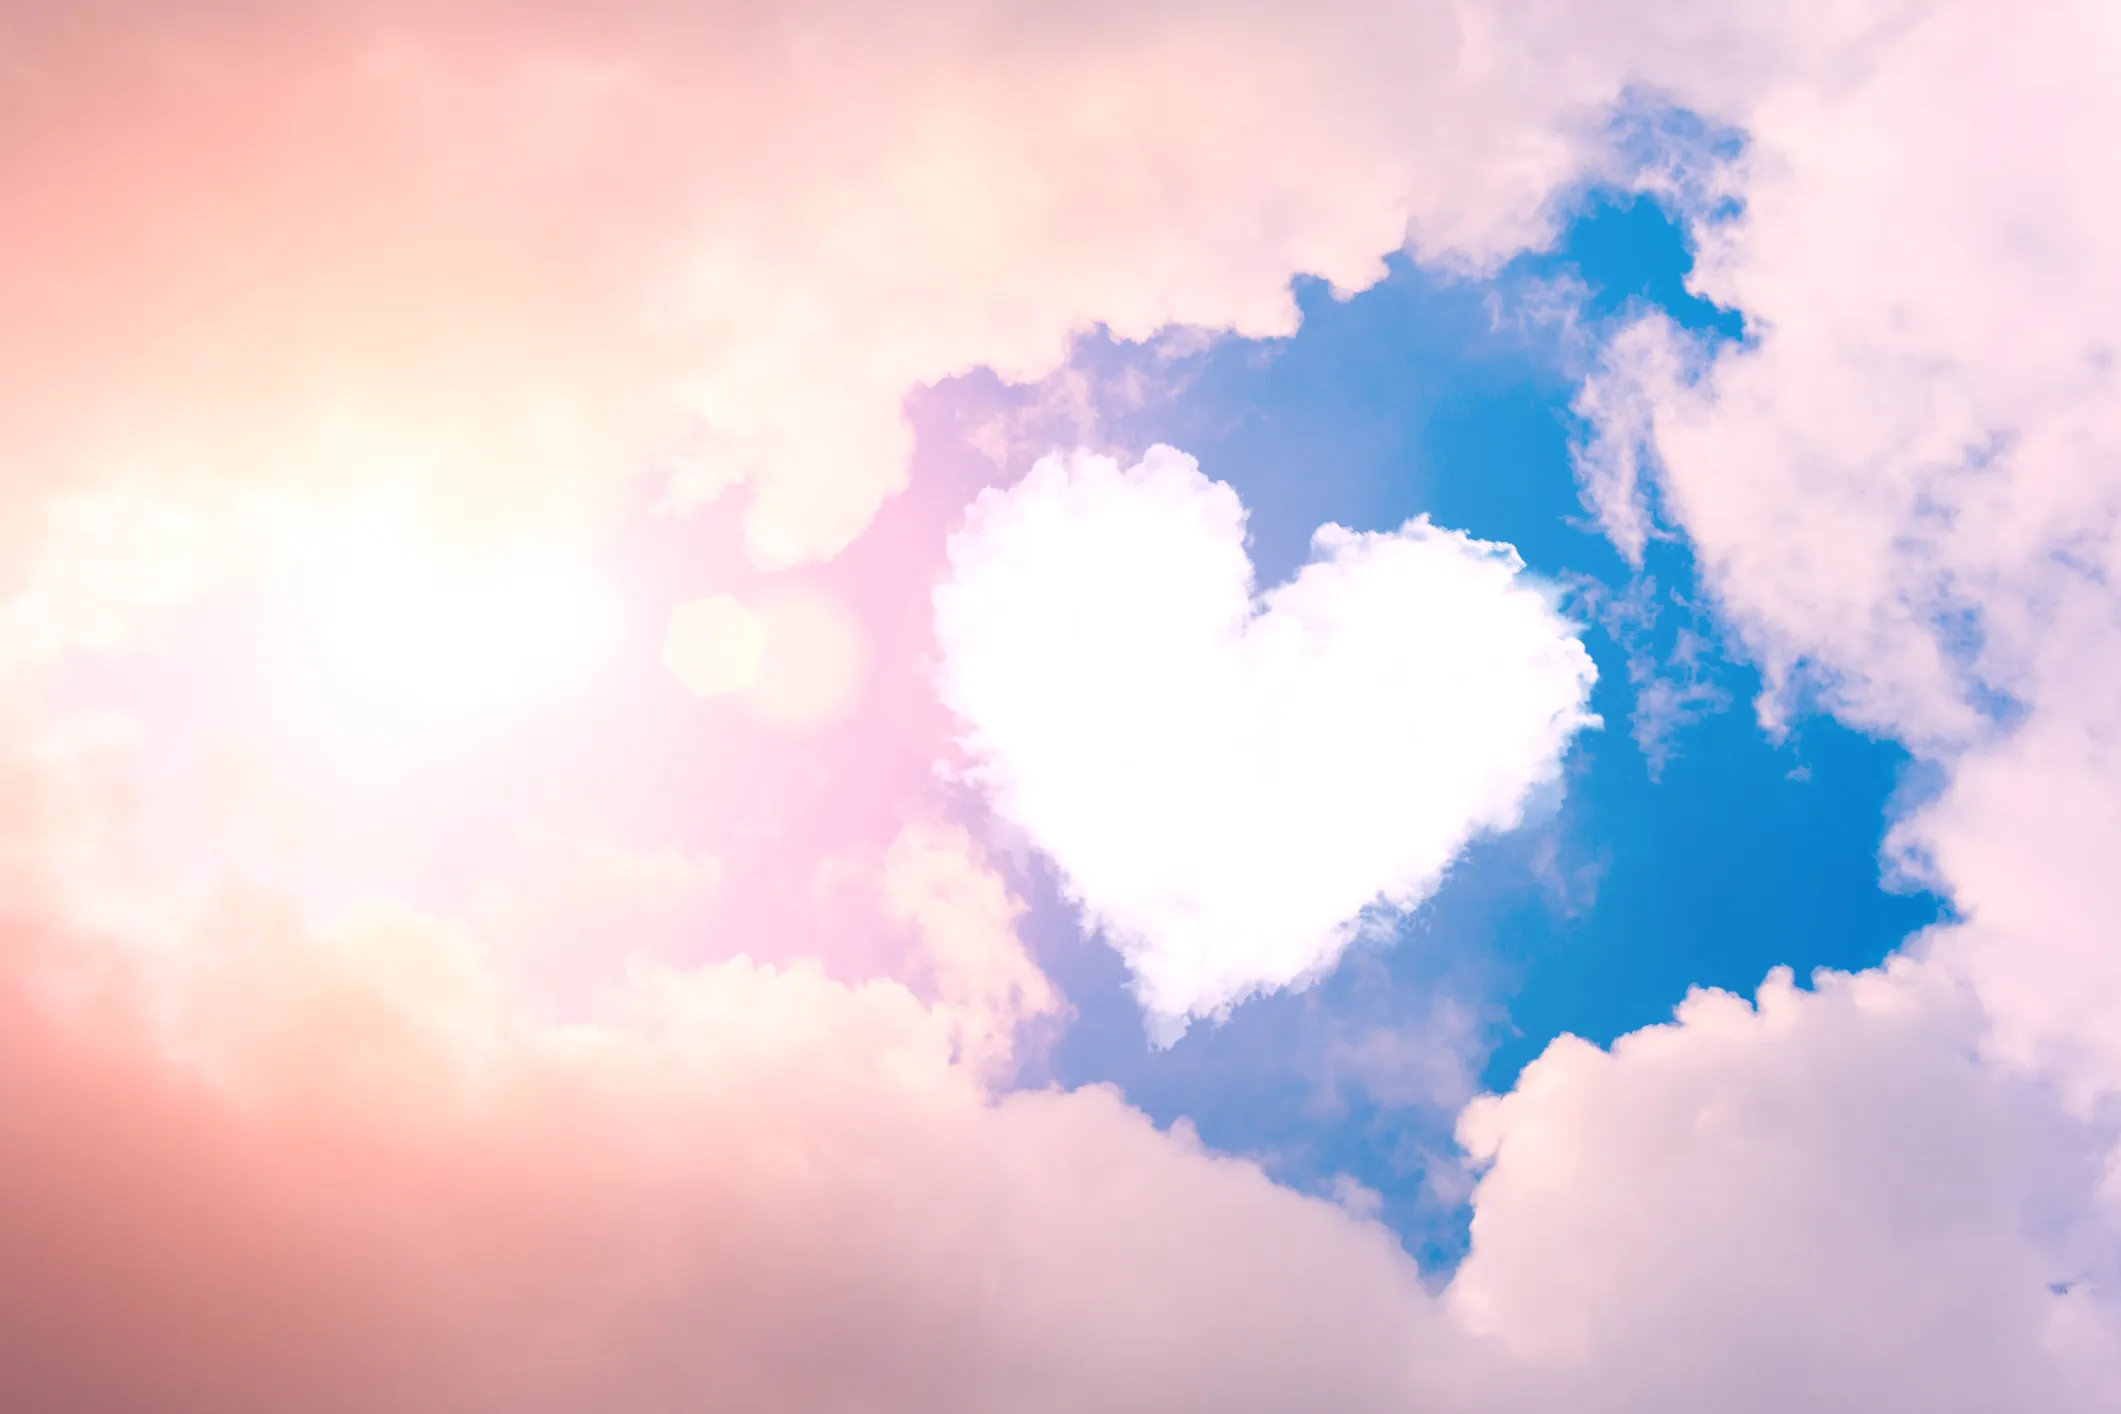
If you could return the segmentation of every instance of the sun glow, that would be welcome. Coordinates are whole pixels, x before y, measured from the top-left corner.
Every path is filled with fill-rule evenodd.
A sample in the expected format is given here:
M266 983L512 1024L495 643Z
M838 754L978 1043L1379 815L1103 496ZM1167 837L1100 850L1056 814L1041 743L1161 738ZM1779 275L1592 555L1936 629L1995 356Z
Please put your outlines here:
M412 537L365 528L343 539L300 630L314 639L304 658L315 663L332 698L358 710L416 717L451 717L478 714L564 695L583 687L618 646L619 610L616 592L588 563L545 547L517 546L502 551L452 554Z

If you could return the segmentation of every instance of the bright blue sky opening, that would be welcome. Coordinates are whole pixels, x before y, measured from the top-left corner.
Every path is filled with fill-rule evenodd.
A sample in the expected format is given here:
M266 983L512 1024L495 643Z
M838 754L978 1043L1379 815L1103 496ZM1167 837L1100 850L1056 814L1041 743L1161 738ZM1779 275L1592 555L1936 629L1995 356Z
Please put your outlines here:
M1298 285L1303 329L1284 342L1225 341L1174 360L1146 347L1088 338L1075 365L1106 391L1130 368L1162 381L1167 397L1098 399L1101 435L1137 449L1162 440L1188 450L1246 501L1261 584L1282 581L1306 560L1311 531L1328 520L1363 529L1393 528L1414 514L1516 546L1534 571L1577 587L1574 603L1601 674L1595 705L1607 723L1573 751L1560 808L1517 834L1477 845L1391 948L1365 948L1309 992L1246 1004L1222 1027L1198 1027L1169 1052L1149 1052L1117 957L1082 938L1048 880L1035 881L1030 939L1079 1012L1050 1062L1064 1084L1111 1080L1162 1123L1189 1118L1213 1146L1260 1156L1284 1179L1320 1189L1344 1172L1384 1195L1383 1213L1427 1262L1448 1265L1464 1246L1463 1214L1450 1178L1449 1118L1447 1068L1424 1073L1421 1043L1446 1056L1456 1036L1481 1088L1504 1089L1555 1035L1569 1031L1599 1042L1665 1018L1691 985L1751 992L1770 968L1868 967L1943 911L1939 899L1883 889L1876 851L1909 765L1903 751L1813 716L1772 742L1751 710L1760 681L1721 638L1683 544L1656 542L1639 579L1585 516L1569 459L1575 351L1560 325L1510 318L1527 293L1573 277L1590 289L1581 314L1594 332L1648 304L1715 338L1742 338L1743 320L1685 290L1690 257L1683 229L1651 199L1590 195L1554 251L1521 261L1488 284L1443 281L1397 259L1381 286L1342 302L1316 281ZM1649 754L1630 731L1637 697L1629 656L1667 661L1686 633L1696 636L1696 708ZM1353 1082L1348 1056L1378 1034L1404 1038L1413 1061L1378 1087ZM1622 641L1609 606L1629 592L1656 612Z

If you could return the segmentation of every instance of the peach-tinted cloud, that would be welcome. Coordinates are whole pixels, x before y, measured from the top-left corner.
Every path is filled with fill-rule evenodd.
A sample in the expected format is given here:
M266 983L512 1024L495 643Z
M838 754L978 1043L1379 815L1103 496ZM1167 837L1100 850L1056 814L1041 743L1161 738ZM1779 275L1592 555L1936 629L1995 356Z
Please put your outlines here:
M1411 232L1423 250L1479 263L1541 233L1541 202L1575 168L1576 134L1620 79L1525 87L1488 70L1453 5L1039 6L969 1L911 15L880 4L620 6L590 17L564 6L364 3L227 8L155 3L9 7L0 20L10 64L0 103L20 141L0 161L0 212L11 233L0 282L10 315L0 349L11 397L0 448L42 485L393 487L456 523L594 507L614 479L659 467L677 509L746 482L751 552L778 565L838 550L903 481L909 438L898 409L909 386L983 363L1016 377L1054 368L1070 332L1095 321L1143 337L1172 322L1266 333L1290 328L1292 273L1363 285Z
M1160 1133L1109 1088L993 1094L984 1077L999 1052L964 1048L975 1012L1006 1026L1043 1002L1007 922L1014 908L960 834L927 827L904 836L877 883L886 909L914 925L945 1000L747 961L637 973L596 1022L535 1026L500 1001L465 941L418 917L373 917L332 936L304 935L284 910L253 901L224 908L177 973L57 974L84 954L10 933L0 1044L11 1088L0 1114L0 1381L37 1407L91 1410L668 1410L705 1402L748 1409L1345 1409L1355 1411L1724 1408L1862 1410L1905 1398L1924 1408L2096 1410L2120 1369L2094 1279L2112 1260L2112 1230L2068 1223L2098 1171L2084 1132L2032 1088L2000 1080L1968 1053L1977 1020L1965 997L1911 966L1802 993L1772 978L1758 1008L1715 994L1607 1052L1558 1042L1511 1095L1474 1106L1463 1133L1482 1166L1471 1257L1441 1298L1430 1295L1388 1233L1338 1205L1278 1188L1250 1163L1204 1153L1182 1128Z
M0 380L1 667L0 1389L31 1408L135 1410L1699 1408L2105 1408L2114 1389L2111 1208L2080 1181L2106 1137L1968 1054L2037 1066L2089 1104L2113 1086L2110 847L2109 169L2112 30L2098 6L1553 4L750 6L84 3L0 10ZM1049 370L1075 327L1287 329L1292 272L1360 285L1393 247L1478 266L1541 237L1546 197L1594 162L1604 107L1632 79L1749 129L1745 215L1706 251L1704 287L1753 313L1763 337L1693 387L1648 385L1662 490L1762 659L1826 664L1849 716L1934 746L1980 732L1962 689L1977 678L2030 705L2026 729L1956 760L1952 792L1908 829L1972 915L1913 966L1745 1006L1715 997L1607 1054L1564 1042L1465 1129L1484 1160L1472 1257L1439 1304L1385 1232L1151 1125L1111 1091L993 1093L1013 1039L1059 1005L1006 927L1015 906L960 833L916 827L933 719L919 556L850 543L905 473L907 387L982 362L1013 378ZM345 713L288 691L324 528L378 516L443 566L603 558L644 469L671 511L742 484L748 533L635 592L608 670L575 699L539 688L497 713ZM801 585L858 614L854 653L774 733L678 691L656 667L668 606L739 585L738 550L773 566L847 553ZM524 978L530 919L587 954L559 1004ZM397 613L384 678L428 680L394 653L434 626ZM1965 600L1982 611L1978 646L1937 631Z
M13 1401L78 1410L438 1410L895 1409L1293 1407L1320 1396L1351 1410L1398 1408L1414 1376L1408 1357L1432 1323L1410 1265L1386 1232L1151 1125L1107 1089L990 1096L985 1079L1017 1021L1053 1004L1009 927L1015 909L961 833L923 828L895 846L877 887L932 957L936 1004L893 982L841 985L810 963L779 970L745 961L636 975L598 1022L537 1027L506 1006L464 942L415 917L371 918L328 936L305 935L285 910L255 902L224 907L176 970L27 991L24 979L62 959L25 959L21 934L10 939L0 1047L11 1082L0 1198L0 1378Z
M921 938L926 971L940 1007L953 1019L957 1059L970 1065L992 1067L1010 1060L1018 1030L1030 1021L1054 1016L1063 1006L1056 991L1015 937L1014 926L1023 909L993 873L982 866L976 846L962 830L929 826L908 828L893 841L881 864L886 916L902 926L911 926Z

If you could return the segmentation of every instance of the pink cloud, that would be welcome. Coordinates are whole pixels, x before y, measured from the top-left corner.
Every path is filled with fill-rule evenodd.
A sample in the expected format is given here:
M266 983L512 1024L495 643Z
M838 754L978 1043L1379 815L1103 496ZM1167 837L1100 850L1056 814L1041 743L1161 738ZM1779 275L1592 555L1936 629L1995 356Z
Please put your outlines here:
M1949 789L1895 832L1906 865L1955 898L1969 922L1931 944L1940 964L1973 979L1991 1012L1997 1051L2087 1097L2121 1085L2112 1025L2121 986L2105 931L2116 823L2103 801L2121 787L2109 738L2120 607L2112 588L2121 515L2121 420L2116 419L2111 330L2121 309L2112 220L2121 192L2111 169L2084 159L2112 122L2116 39L2104 11L2074 4L2043 9L2027 24L1978 3L1901 6L1901 26L1830 74L1788 73L1758 92L1706 83L1681 90L1746 128L1751 149L1728 177L1743 215L1704 227L1699 289L1748 313L1758 339L1705 356L1656 318L1620 339L1598 414L1620 440L1646 434L1663 503L1695 549L1725 613L1770 675L1763 715L1777 720L1805 684L1847 721L1902 740L1949 769ZM1586 471L1620 508L1624 463L1593 456ZM1617 539L1637 538L1623 513Z
M2114 1386L2110 1197L2082 1191L2105 1138L1993 1063L2057 1078L2087 1115L2112 1087L2110 682L2109 177L2111 32L2091 6L1375 4L1313 6L632 7L15 5L1 15L0 320L0 719L7 727L0 823L0 1390L33 1408L219 1410L1672 1408L2102 1407ZM1478 269L1544 237L1550 193L1598 165L1592 130L1630 79L1749 129L1745 218L1705 251L1703 289L1756 315L1763 337L1692 385L1646 376L1592 409L1653 442L1667 499L1763 662L1825 664L1850 719L1955 753L1952 792L1908 828L1973 918L1885 972L1745 1004L1712 996L1607 1053L1565 1042L1466 1124L1482 1162L1472 1256L1440 1300L1385 1231L1150 1124L1112 1091L993 1091L1060 1002L1012 934L1015 905L966 835L931 826L942 719L928 682L926 596L961 483L878 508L905 483L907 389L981 363L1015 379L1050 371L1076 328L1288 330L1292 273L1360 286L1393 248ZM312 543L288 527L395 514L453 561L521 547L614 570L631 613L612 670L584 691L435 735L287 731L270 666ZM781 727L683 695L655 664L669 606L843 552L785 582L853 615L867 665L840 716ZM670 510L742 487L745 527L632 520L646 476ZM2026 731L1975 742L1968 672L2028 704ZM1963 595L1989 633L1966 663L1933 630ZM1615 463L1604 504L1625 512L1647 463Z
M640 973L605 1024L534 1028L507 1011L451 938L418 919L372 920L333 937L302 936L279 910L225 913L187 966L135 986L77 985L66 1005L28 993L20 937L10 952L0 1052L10 1078L0 1182L0 1379L12 1398L67 1409L663 1409L703 1399L747 1409L1197 1406L1331 1397L1341 1408L1394 1408L1411 1376L1403 1358L1428 1321L1411 1267L1388 1234L1151 1125L1107 1089L991 1096L980 1076L1015 1020L1053 1005L1007 926L1014 908L960 834L923 830L896 848L879 886L932 953L938 1002L926 1005L899 983L834 983L812 963L777 970L740 960L687 972Z
M643 972L602 1023L535 1028L500 1008L450 938L417 919L376 920L333 939L293 934L284 914L225 915L204 953L224 961L135 989L74 976L69 1000L16 932L0 1014L9 1103L0 1109L0 1378L12 1397L68 1409L658 1410L707 1398L747 1409L1341 1408L1350 1410L1587 1408L1867 1409L1904 1396L1938 1409L1994 1409L2032 1391L2046 1408L2095 1410L2116 1369L2106 1311L2075 1287L2101 1249L2041 1215L2075 1210L2098 1168L2081 1129L1968 1054L1977 1013L1923 968L1827 982L1812 996L1772 978L1757 1007L1712 994L1607 1052L1558 1042L1510 1095L1477 1103L1462 1132L1481 1167L1471 1257L1439 1300L1384 1229L1151 1124L1108 1088L993 1094L960 1044L970 1007L1005 1020L1035 1006L1005 899L961 837L911 834L881 887L933 952L943 999L930 1005L897 983L841 984L809 964Z
M17 395L0 430L8 460L60 485L251 488L393 485L454 518L538 517L596 502L613 479L658 466L680 507L746 482L750 552L769 564L799 563L841 549L905 480L907 388L982 363L1019 378L1056 367L1070 333L1095 321L1144 337L1170 322L1269 333L1293 327L1292 273L1366 285L1411 231L1424 251L1483 263L1542 233L1541 202L1572 170L1577 143L1554 120L1600 101L1618 79L1603 72L1564 92L1500 89L1460 60L1459 20L1449 6L1331 8L968 4L910 19L892 6L631 5L593 22L561 6L404 6L377 1L350 6L13 8L0 22L14 64L2 100L22 142L0 168L0 214L12 233L0 280L10 312L0 366Z

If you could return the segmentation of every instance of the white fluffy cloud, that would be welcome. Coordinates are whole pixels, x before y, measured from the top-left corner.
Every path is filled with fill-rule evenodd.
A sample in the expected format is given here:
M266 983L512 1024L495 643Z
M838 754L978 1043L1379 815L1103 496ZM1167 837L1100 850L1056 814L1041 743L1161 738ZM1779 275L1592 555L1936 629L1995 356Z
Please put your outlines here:
M2015 1118L1995 1137L1930 1129L1934 1167L1899 1178L1911 1215L1975 1196L2006 1161L2055 1180L2087 1164L2018 1129L2052 1084L2078 1115L2101 1116L2121 1082L2121 960L2110 924L2121 904L2112 863L2121 844L2114 707L2121 684L2121 438L2111 339L2121 308L2116 169L2093 158L2115 123L2121 40L2110 6L2062 3L2019 12L1952 0L1902 7L1890 41L1853 50L1832 74L1786 70L1750 90L1667 71L1687 101L1746 130L1749 149L1727 174L1738 214L1701 227L1700 290L1747 313L1755 338L1705 351L1654 317L1621 337L1587 406L1609 433L1584 468L1621 544L1640 543L1636 471L1653 478L1659 507L1692 542L1725 617L1771 675L1765 715L1783 716L1806 685L1845 719L1903 740L1945 768L1945 790L1894 830L1899 860L1951 897L1963 919L1918 941L1907 965L1933 990L1963 980L1970 1003L1958 1046L1987 1056L1985 1086ZM1918 1350L1868 1376L1883 1401L1926 1407L2032 1407L2050 1396L1984 1341L2000 1330L2046 1327L2049 1349L2113 1353L2113 1254L2053 1279L2067 1300L2042 1304L1982 1240L1936 1236L1926 1255L1981 1264L1935 1286L1969 1304L1961 1334L1923 1347L1970 1352L1959 1383L1910 1396L1931 1373ZM2051 1230L2113 1231L2112 1181L2027 1201ZM1863 1135L1821 1132L1807 1161L1865 1181ZM1861 1072L1920 1095L1922 1067L1882 1050L1860 1061ZM2080 1399L2110 1405L2121 1378L2110 1363L2076 1379ZM1924 1105L1881 1110L1871 1133L1925 1131ZM2094 1155L2114 1138L2096 1119L2065 1142ZM2027 1302L1974 1315L1975 1292ZM1798 1288L1823 1304L1833 1285ZM1998 1073L2038 1081L2003 1089Z
M950 544L952 578L935 595L943 699L966 721L977 773L1000 809L1054 860L1089 917L1127 955L1143 1005L1164 1028L1220 1012L1258 990L1288 986L1332 964L1372 905L1405 910L1425 899L1470 837L1517 826L1533 789L1554 781L1572 734L1593 722L1585 707L1595 671L1575 632L1511 550L1415 520L1393 534L1320 528L1312 561L1288 584L1257 592L1238 497L1180 452L1158 446L1133 468L1093 455L1046 459L1014 487L983 492Z
M1014 5L604 6L94 3L1 5L4 217L0 529L12 637L120 643L129 615L183 598L213 565L226 484L298 499L411 486L469 525L575 511L583 485L664 457L682 499L744 479L755 553L785 563L841 545L903 474L905 387L985 360L1012 377L1042 371L1083 323L1287 329L1291 272L1361 284L1410 228L1421 253L1479 264L1539 238L1546 195L1583 171L1604 106L1633 81L1746 129L1741 219L1708 234L1702 286L1749 313L1759 338L1687 383L1688 354L1646 327L1592 407L1614 421L1605 505L1627 508L1625 439L1648 439L1661 494L1753 651L1778 675L1813 663L1838 711L1946 755L1951 789L1903 831L1969 916L1892 972L1744 1005L1714 996L1608 1054L1563 1042L1464 1131L1486 1161L1471 1255L1439 1317L1384 1234L1153 1128L1106 1090L989 1099L980 1078L1013 1025L1054 1000L998 927L1012 905L944 836L902 839L884 912L927 939L935 995L736 964L642 981L623 1021L534 1030L454 951L405 926L319 949L270 916L194 945L181 1049L242 1092L233 1099L163 1053L168 1036L109 1001L58 1021L22 950L55 870L93 845L66 807L99 782L4 783L0 972L0 1387L49 1408L561 1410L652 1410L703 1397L748 1408L1693 1410L2112 1408L2111 1203L2085 1176L2106 1136L1985 1060L2060 1079L2086 1114L2121 1082L2115 949L2117 562L2114 101L2121 60L2110 4L1937 2ZM1374 622L1338 616L1404 568L1508 573L1432 530L1343 540L1270 606L1289 627L1221 660L1227 678ZM1239 831L1294 832L1257 801L1343 789L1368 820L1389 792L1285 775L1188 836L1132 774L1087 765L1134 856L1094 862L1110 880ZM1254 612L1234 504L1172 498L1200 515L1187 628L1244 623ZM1140 697L1122 706L1179 728L1152 784L1236 759L1224 717ZM1334 857L1310 946L1398 874L1359 881ZM1188 880L1231 914L1288 880L1273 869ZM1088 678L1049 675L1092 727L1139 724ZM1092 600L1154 672L1185 647ZM1979 720L1988 690L2023 704L2013 733ZM52 724L7 700L10 750ZM1050 671L1036 638L997 651ZM1041 772L1078 744L1037 737ZM1082 642L1064 600L1052 642Z
M1876 973L1821 977L1814 992L1773 975L1754 1004L1721 992L1693 994L1670 1023L1623 1037L1610 1052L1564 1037L1527 1069L1510 1095L1478 1101L1462 1117L1460 1135L1485 1170L1476 1192L1471 1251L1444 1299L1466 1330L1501 1342L1515 1362L1495 1394L1501 1407L1621 1411L1951 1411L2109 1408L2121 1374L2121 1317L2112 1293L2121 1233L2101 1198L2102 1136L2075 1123L2044 1087L2001 1075L1975 1054L1984 1021L1976 998L1933 968L1901 960Z
M2094 158L2115 122L2121 43L2109 5L2065 2L2017 12L1952 0L1902 7L1889 41L1853 49L1834 73L1788 69L1751 88L1669 71L1685 99L1745 129L1750 147L1726 178L1742 212L1704 227L1698 287L1751 318L1757 338L1707 354L1655 318L1620 339L1592 407L1612 435L1588 468L1625 544L1640 535L1628 512L1626 444L1646 444L1662 508L1691 541L1723 611L1779 687L1808 681L1846 719L1907 741L1950 769L1945 798L1901 826L1896 840L1970 920L1938 942L1938 958L1977 980L2001 1051L2086 1093L2121 1086L2121 970L2104 920L2117 906L2110 860L2121 838L2109 801L2121 787L2110 737L2121 640L2121 421L2111 332L2121 317L2121 172Z

